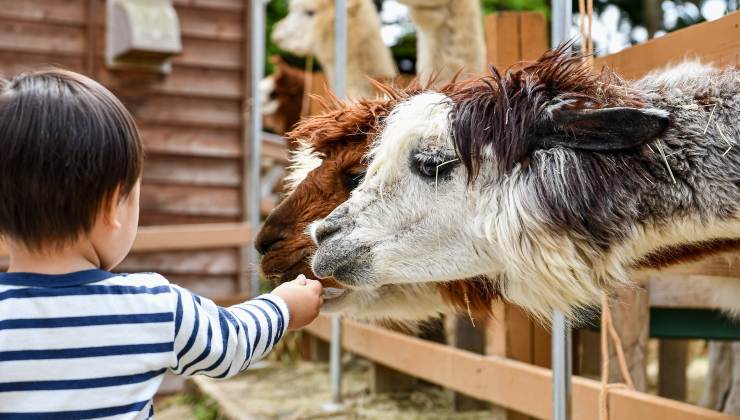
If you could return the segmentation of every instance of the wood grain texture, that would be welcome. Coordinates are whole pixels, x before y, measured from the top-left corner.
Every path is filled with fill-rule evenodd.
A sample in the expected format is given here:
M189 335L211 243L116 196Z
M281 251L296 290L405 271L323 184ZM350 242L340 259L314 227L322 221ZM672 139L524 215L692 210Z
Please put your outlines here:
M342 344L344 348L373 361L480 399L520 411L528 415L546 419L551 419L551 370L496 356L482 356L386 330L379 327L343 320L343 333ZM609 415L612 420L659 419L684 420L731 420L731 416L687 404L633 391L615 390L609 393ZM598 382L579 377L573 377L573 420L592 420L598 417L598 397L600 386ZM330 337L330 321L328 317L322 316L307 327L307 331L325 340Z
M697 24L629 48L617 53L595 59L594 65L596 69L606 66L614 69L622 76L628 79L639 78L652 70L672 64L676 64L686 59L697 58L704 62L711 62L720 66L736 65L740 64L740 12L735 12L715 21Z

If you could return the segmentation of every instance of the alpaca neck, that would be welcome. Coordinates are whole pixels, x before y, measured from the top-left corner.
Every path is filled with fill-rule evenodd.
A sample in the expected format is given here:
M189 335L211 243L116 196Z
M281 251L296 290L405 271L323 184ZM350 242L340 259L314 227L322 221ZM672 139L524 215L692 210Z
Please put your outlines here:
M450 80L460 69L464 69L464 74L469 75L479 74L484 71L485 63L485 47L480 6L478 0L460 0L429 3L406 0L411 7L411 16L418 28L417 45L417 72L423 82L427 82L433 74L439 74L434 85L440 85Z
M374 90L366 77L378 79L389 79L397 76L397 70L389 49L383 42L380 33L380 21L372 3L368 1L363 1L348 19L347 60L346 73L346 90L349 97L354 98L368 97L373 96ZM324 29L320 37L321 41L314 52L322 66L326 79L332 87L334 80L335 65L334 44L335 40L333 24Z

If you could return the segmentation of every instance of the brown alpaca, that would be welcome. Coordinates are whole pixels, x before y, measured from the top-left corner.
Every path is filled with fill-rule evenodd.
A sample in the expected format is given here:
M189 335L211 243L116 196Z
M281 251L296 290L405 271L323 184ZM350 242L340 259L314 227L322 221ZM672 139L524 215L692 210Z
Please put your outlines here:
M288 131L297 123L301 116L305 85L305 78L306 74L303 70L292 67L286 63L278 56L274 56L270 59L276 66L275 72L261 81L260 86L260 98L263 110L263 124L265 128L277 134L282 134ZM293 144L289 143L289 148L293 150Z
M326 104L327 112L301 121L287 135L291 142L300 142L304 150L298 152L296 159L299 166L305 164L306 157L299 155L307 150L322 157L320 166L298 175L292 186L290 195L272 211L256 238L256 247L263 256L261 268L266 277L278 283L291 280L301 273L314 278L309 259L316 248L305 230L311 222L326 216L339 205L348 199L351 192L364 175L366 164L364 158L384 119L396 104L424 90L418 82L412 82L410 86L401 90L385 85L377 86L387 94L387 99L364 99L354 102L341 102L332 97ZM498 296L498 291L485 282L473 279L436 285L436 290L448 304L459 310L468 312L476 318L482 319L490 315L491 301ZM325 279L321 282L327 287L343 287L331 279ZM451 91L455 85L451 84L441 88L442 93ZM301 168L294 168L294 173L301 172Z

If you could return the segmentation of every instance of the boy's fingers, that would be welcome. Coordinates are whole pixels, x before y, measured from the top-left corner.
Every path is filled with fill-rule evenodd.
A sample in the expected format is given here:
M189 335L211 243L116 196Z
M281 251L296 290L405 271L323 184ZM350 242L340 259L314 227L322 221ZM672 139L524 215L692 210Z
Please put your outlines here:
M322 285L319 281L315 280L308 280L307 286L312 289L312 290L318 294L322 293Z
M307 279L304 274L300 274L294 281L301 285L306 285L308 280Z

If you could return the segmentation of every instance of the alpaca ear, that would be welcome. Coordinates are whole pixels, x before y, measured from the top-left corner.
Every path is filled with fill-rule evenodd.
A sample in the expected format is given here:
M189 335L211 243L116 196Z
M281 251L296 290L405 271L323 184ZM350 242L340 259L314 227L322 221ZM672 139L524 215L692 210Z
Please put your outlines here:
M538 132L538 139L539 147L544 148L559 146L580 150L599 152L619 151L638 147L654 139L663 133L670 123L668 111L652 108L644 108L616 107L612 108L577 110L554 110L551 118Z

